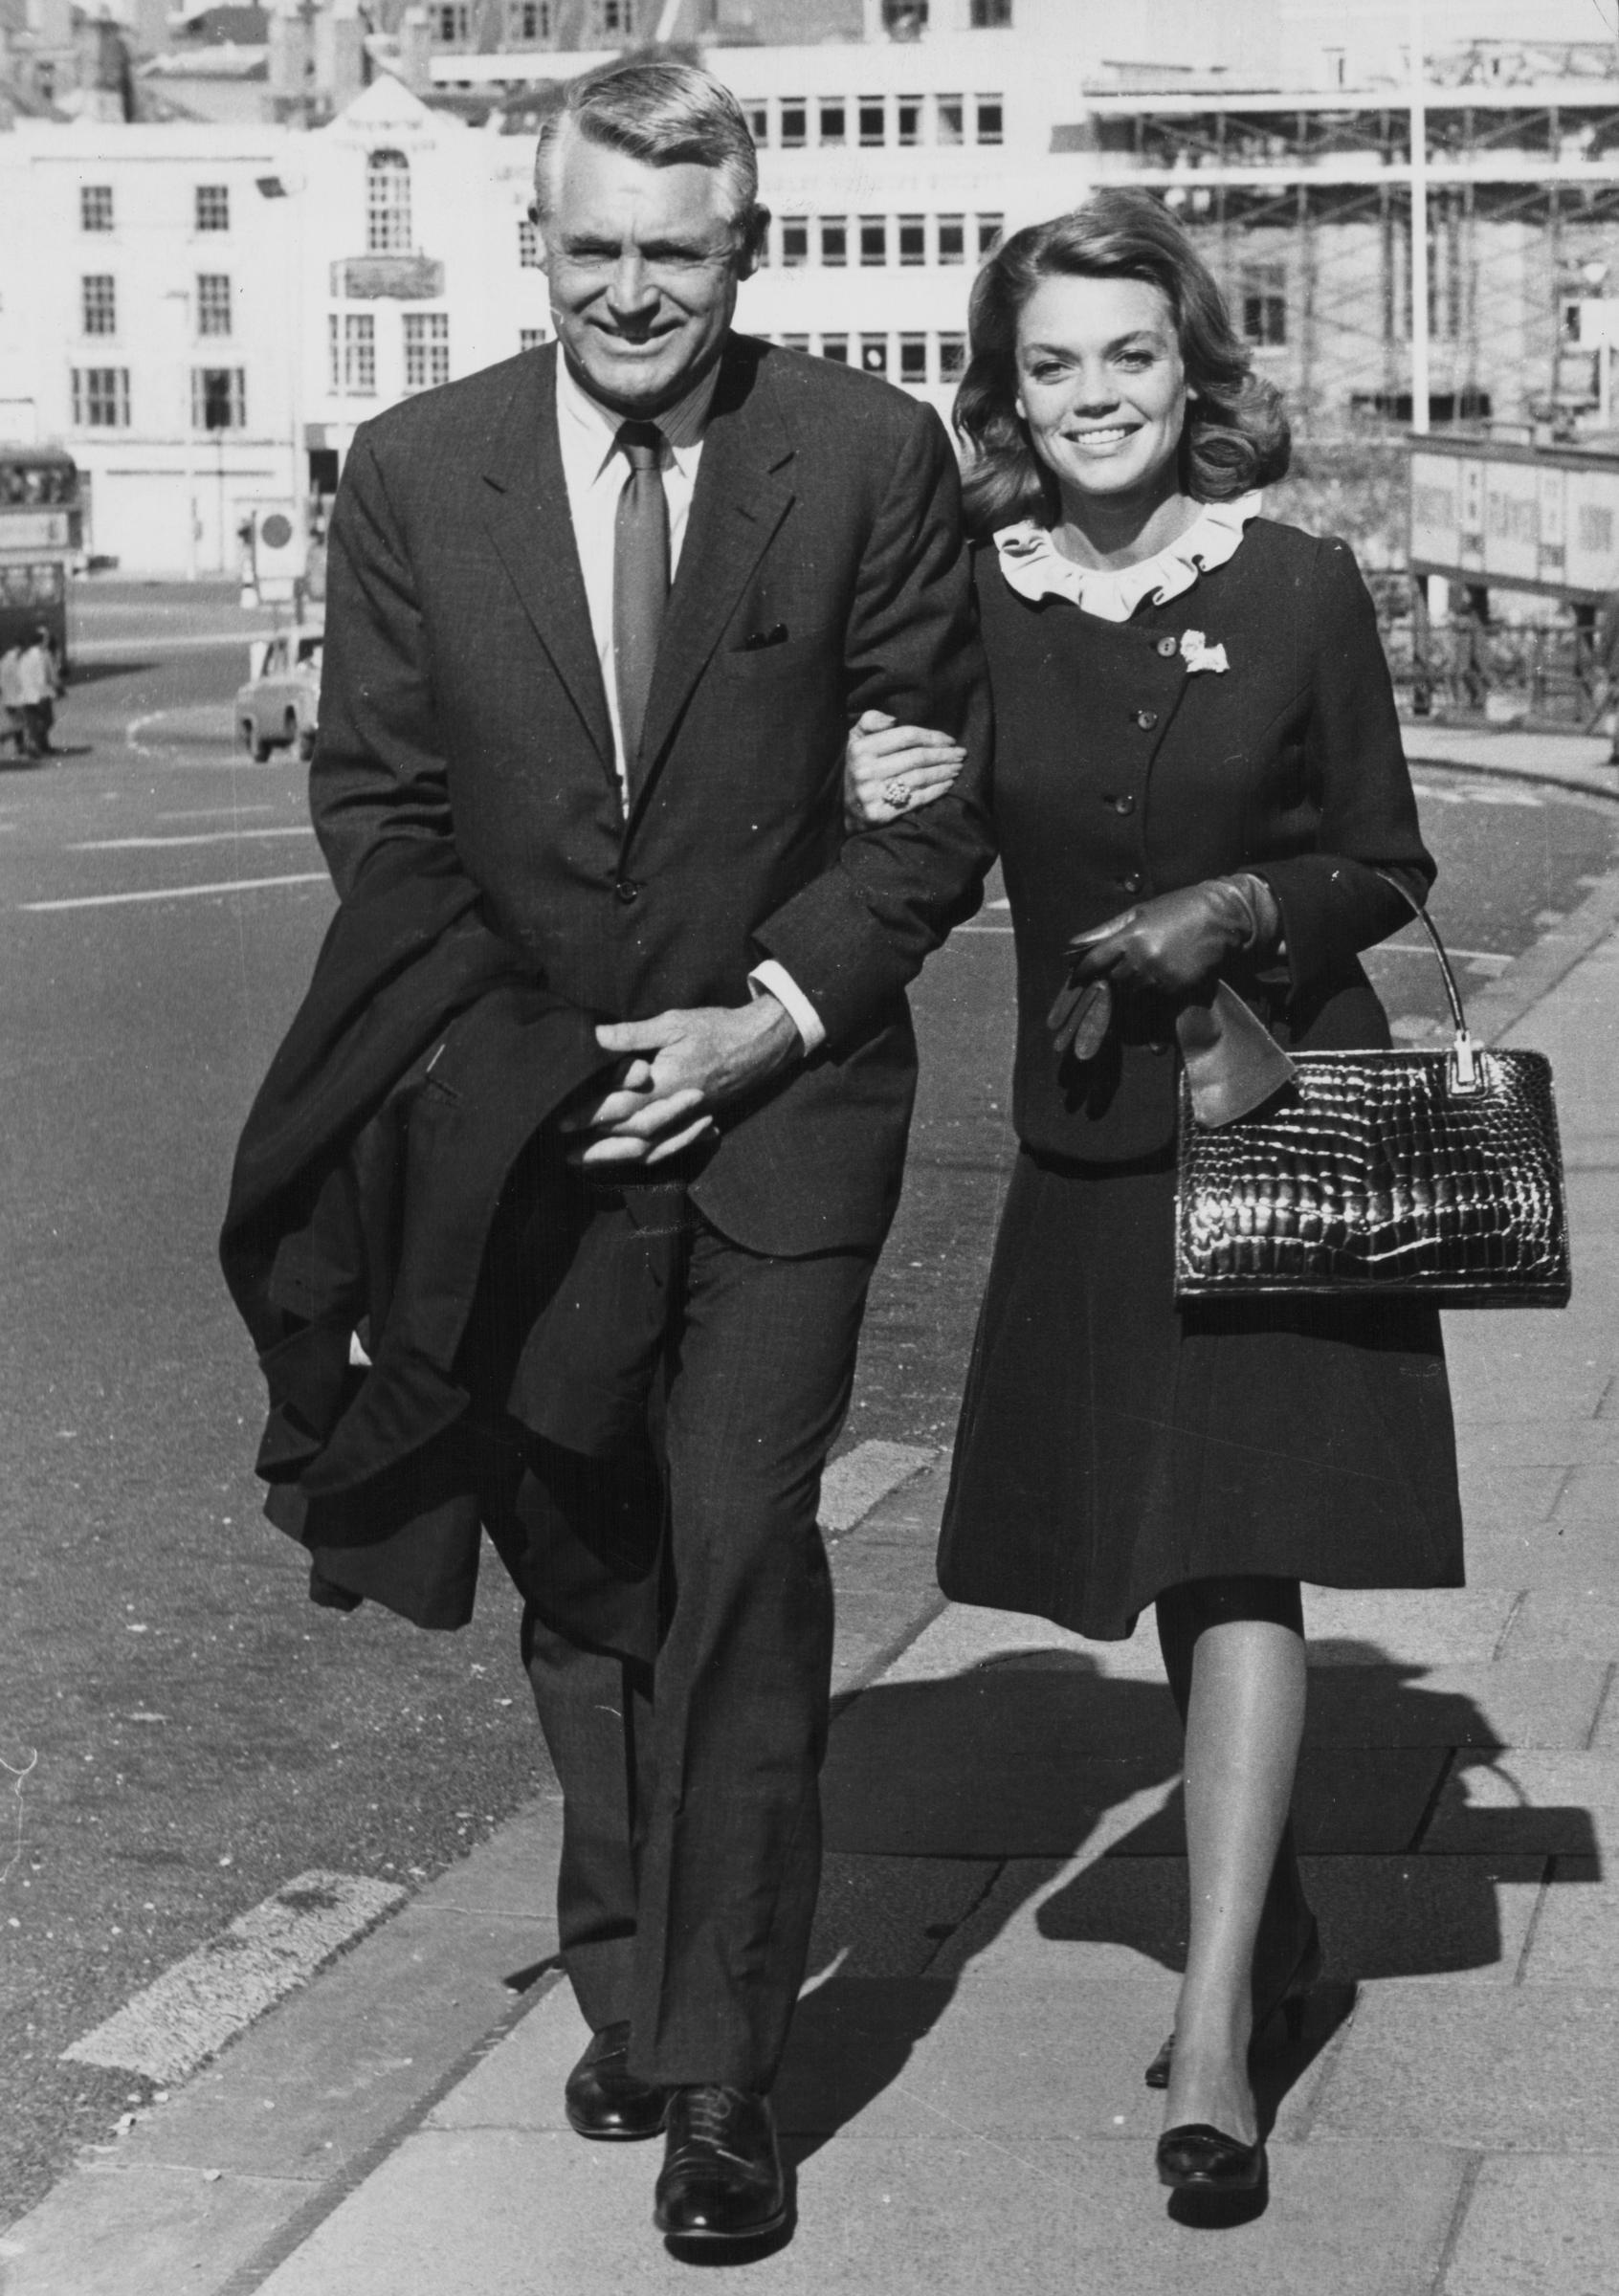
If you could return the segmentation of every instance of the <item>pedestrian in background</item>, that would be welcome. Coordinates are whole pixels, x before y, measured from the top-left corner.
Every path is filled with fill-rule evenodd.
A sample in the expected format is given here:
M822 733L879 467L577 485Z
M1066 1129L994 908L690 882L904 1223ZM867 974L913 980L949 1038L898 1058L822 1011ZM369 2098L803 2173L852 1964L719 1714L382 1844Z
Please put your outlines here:
M29 755L28 731L24 694L24 682L20 673L23 648L14 643L0 653L0 712L3 718L0 733L12 743L16 755L22 759Z
M1183 1018L1226 982L1282 1048L1387 1047L1387 1023L1357 955L1408 918L1386 870L1420 895L1431 882L1371 602L1345 545L1259 518L1259 488L1286 469L1289 430L1276 391L1253 374L1214 280L1170 215L1144 193L1108 190L1076 212L1015 233L986 264L971 294L971 356L955 412L972 454L965 490L997 728L992 804L1014 927L1019 979L1014 1118L1019 1143L966 1384L940 1554L941 1584L956 1600L1031 1612L1100 1640L1127 1637L1150 1602L1185 1734L1191 1934L1173 2036L1146 2075L1169 2090L1157 2168L1165 2184L1205 2195L1256 2191L1266 2169L1249 2066L1250 2042L1279 2007L1296 2019L1321 1962L1289 1818L1307 1682L1299 1580L1356 1587L1453 1587L1463 1578L1453 1422L1437 1311L1422 1302L1270 1301L1177 1309L1172 1295L1178 1036ZM848 800L864 822L933 801L951 776L919 728L865 729L850 741Z
M15 673L23 718L25 755L33 760L55 753L51 738L55 718L55 704L63 687L49 630L40 625L18 658Z

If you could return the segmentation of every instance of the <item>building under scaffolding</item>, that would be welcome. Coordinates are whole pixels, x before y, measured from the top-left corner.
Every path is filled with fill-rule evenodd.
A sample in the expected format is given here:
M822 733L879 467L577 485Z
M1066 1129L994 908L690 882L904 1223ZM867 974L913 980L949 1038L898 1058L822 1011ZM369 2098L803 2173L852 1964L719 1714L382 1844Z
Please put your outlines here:
M1086 155L1099 180L1127 181L1162 192L1194 234L1225 285L1261 364L1286 390L1301 433L1319 435L1411 417L1411 110L1402 88L1231 95L1123 87L1087 96L1087 116L1055 129L1053 148ZM1430 61L1425 87L1430 418L1436 423L1488 419L1573 430L1598 404L1595 354L1580 345L1576 303L1619 286L1619 74L1612 43L1549 46L1480 42Z

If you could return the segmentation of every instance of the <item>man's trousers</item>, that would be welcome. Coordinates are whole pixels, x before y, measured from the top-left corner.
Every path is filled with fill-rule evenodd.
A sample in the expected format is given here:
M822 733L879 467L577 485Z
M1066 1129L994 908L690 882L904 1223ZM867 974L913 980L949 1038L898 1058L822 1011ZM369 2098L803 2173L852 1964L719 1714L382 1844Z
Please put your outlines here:
M566 1805L558 1910L564 1956L584 2015L594 2030L625 2019L632 2025L631 2071L659 2084L719 2083L765 2090L775 2076L805 1968L819 1880L821 1830L817 1777L826 1747L833 1622L829 1568L816 1519L822 1466L847 1408L873 1255L862 1250L780 1260L742 1250L690 1211L668 1307L657 1449L663 1479L662 1607L656 1656L650 1662L582 1645L547 1623L532 1598L524 1614L524 1658ZM614 1464L570 1461L569 1470L611 1481Z

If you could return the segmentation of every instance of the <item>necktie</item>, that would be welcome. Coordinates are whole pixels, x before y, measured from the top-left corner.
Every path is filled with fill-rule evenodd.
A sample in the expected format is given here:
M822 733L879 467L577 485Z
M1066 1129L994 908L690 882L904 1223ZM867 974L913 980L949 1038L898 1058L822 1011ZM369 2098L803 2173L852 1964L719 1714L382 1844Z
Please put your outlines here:
M626 785L630 783L638 755L647 702L670 585L670 543L668 507L660 468L663 435L655 424L628 421L621 426L615 442L631 466L615 513L613 585L613 650Z

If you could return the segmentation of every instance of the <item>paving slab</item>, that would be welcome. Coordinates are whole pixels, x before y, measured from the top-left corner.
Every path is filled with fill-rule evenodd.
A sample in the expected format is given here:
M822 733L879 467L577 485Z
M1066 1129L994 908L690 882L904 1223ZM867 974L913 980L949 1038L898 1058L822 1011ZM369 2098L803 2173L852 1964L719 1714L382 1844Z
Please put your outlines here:
M1479 1472L1497 1462L1537 1467L1609 1464L1619 1468L1619 1418L1601 1416L1598 1408L1579 1413L1547 1411L1537 1413L1465 1412L1462 1404L1475 1399L1455 1397L1454 1409L1463 1452Z
M1483 2161L1444 2276L1445 2296L1607 2296L1613 2286L1619 2247L1619 2156L1496 2156Z
M246 2263L309 2201L308 2183L262 2176L208 2176L194 2169L120 2164L78 2168L56 2185L37 2207L0 2237L0 2286L7 2296L169 2296L199 2285L198 2272L209 2271L211 2287Z
M1613 1978L1615 1968L1615 1939L1619 1937L1619 1872L1593 1857L1560 1856L1547 1861L1547 1876L1520 1976L1523 1984L1603 1986Z
M1176 2221L1154 2180L1147 2141L1001 2143L953 2131L935 2140L869 2141L814 2152L798 2168L798 2233L791 2244L747 2266L748 2286L820 2296L895 2296L903 2289L948 2296L1311 2296L1341 2287L1343 2258L1355 2257L1355 2296L1416 2296L1430 2288L1460 2189L1463 2161L1436 2148L1356 2144L1273 2147L1271 2205L1253 2221L1215 2231ZM262 2296L434 2296L463 2285L468 2254L478 2257L477 2296L533 2296L537 2286L572 2296L637 2296L691 2287L691 2265L667 2257L647 2225L653 2168L643 2148L588 2148L571 2139L513 2132L481 2138L440 2131L417 2137L263 2285Z
M1570 1477L1570 1467L1564 1460L1545 1465L1506 1465L1478 1459L1463 1445L1460 1461L1460 1483L1464 1522L1470 1538L1475 1531L1500 1525L1511 1527L1541 1522L1552 1514Z
M1513 1531L1501 1525L1468 1531L1466 1551L1469 1580L1475 1588L1567 1589L1578 1591L1599 1586L1611 1578L1611 1557L1619 1529L1613 1522L1558 1516Z
M1300 1850L1307 1854L1361 1855L1398 1854L1412 1846L1450 1756L1446 1747L1422 1746L1357 1748L1351 1756L1341 1749L1306 1747L1300 1758L1294 1799L1294 1821ZM1110 1857L1181 1855L1185 1848L1184 1811L1178 1791L1108 1849Z
M1495 1656L1519 1597L1516 1590L1490 1587L1449 1590L1381 1590L1310 1588L1305 1589L1304 1609L1312 1667L1335 1664L1386 1664L1423 1667L1485 1663Z
M1388 1986L1369 1983L1317 2104L1314 2130L1329 2136L1361 2135L1497 2152L1589 2153L1619 2151L1619 2084L1614 2081L1614 2025L1619 2014L1619 1992L1610 1987L1486 1986L1430 1981Z
M325 1979L234 2042L216 2062L141 2120L124 2143L132 2158L251 2174L329 2177L380 2139L514 2009L505 1978L535 1966L555 1945L553 1924L472 1914L451 1917L411 1906L378 1934L372 1955L339 1964Z
M1560 1666L1586 1656L1612 1661L1619 1652L1619 1601L1610 1583L1573 1589L1538 1589L1528 1591L1514 1611L1501 1645L1501 1660L1522 1661L1542 1660Z
M809 1964L811 1980L834 1965L846 1976L897 1977L920 1976L931 1969L944 1941L954 1934L983 1900L1000 1869L999 1862L960 1858L935 1859L880 1855L855 1856L833 1852L825 1857Z
M1422 1841L1425 1851L1477 1855L1503 1854L1614 1855L1619 1849L1619 1755L1611 1752L1513 1750L1495 1757L1461 1757L1445 1784Z

